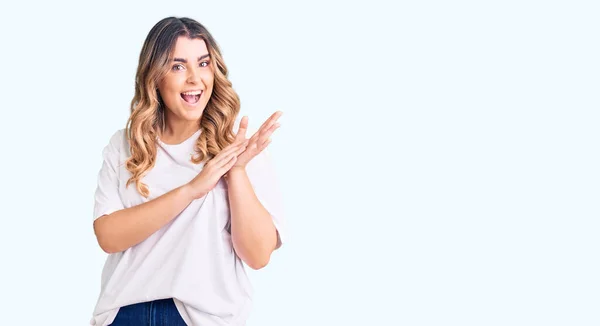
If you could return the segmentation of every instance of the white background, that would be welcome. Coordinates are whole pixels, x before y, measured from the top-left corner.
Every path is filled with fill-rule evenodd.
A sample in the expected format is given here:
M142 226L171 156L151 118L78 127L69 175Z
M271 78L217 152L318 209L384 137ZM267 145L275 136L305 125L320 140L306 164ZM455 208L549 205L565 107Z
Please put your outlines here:
M257 296L248 326L301 325L600 325L599 203L600 185L599 165L600 7L593 1L466 1L354 2L343 1L258 2L174 1L146 2L26 1L0 4L1 212L0 325L87 325L99 292L100 273L106 256L97 245L92 228L93 195L102 149L116 130L126 126L138 56L146 34L157 21L170 15L194 17L207 27L218 42L251 127L256 127L276 109L285 112L270 148L280 173L291 237L264 270L250 272Z

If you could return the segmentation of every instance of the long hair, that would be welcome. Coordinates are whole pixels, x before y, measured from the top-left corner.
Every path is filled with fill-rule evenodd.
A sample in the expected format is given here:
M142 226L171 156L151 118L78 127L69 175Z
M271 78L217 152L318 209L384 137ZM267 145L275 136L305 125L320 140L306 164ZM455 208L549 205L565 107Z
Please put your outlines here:
M140 54L135 81L135 93L131 102L130 115L124 132L128 139L131 155L125 163L127 170L132 174L126 185L127 186L134 182L139 193L146 198L149 196L149 188L140 180L154 167L157 153L157 139L159 132L164 130L166 109L158 91L158 86L163 77L168 73L177 39L182 36L192 39L201 39L205 42L210 55L214 79L213 91L199 121L199 126L202 131L195 145L196 155L190 160L197 165L211 159L234 140L233 126L240 109L240 101L228 78L228 70L222 58L220 49L215 40L205 27L195 20L188 18L167 17L161 20L151 29L144 43Z

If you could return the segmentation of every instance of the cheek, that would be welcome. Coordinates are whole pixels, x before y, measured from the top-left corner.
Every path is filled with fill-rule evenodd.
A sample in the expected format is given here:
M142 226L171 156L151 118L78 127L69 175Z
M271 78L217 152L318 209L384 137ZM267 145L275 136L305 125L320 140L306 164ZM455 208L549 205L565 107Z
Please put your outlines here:
M207 83L207 87L209 91L210 95L212 95L214 88L214 82L213 80L209 80L211 81Z
M179 97L179 90L182 88L179 86L180 82L178 78L172 77L170 77L165 79L159 88L161 95L164 99L168 99L176 97Z
M205 85L208 87L212 88L212 87L214 84L214 75L212 71L207 71L202 77L202 79Z

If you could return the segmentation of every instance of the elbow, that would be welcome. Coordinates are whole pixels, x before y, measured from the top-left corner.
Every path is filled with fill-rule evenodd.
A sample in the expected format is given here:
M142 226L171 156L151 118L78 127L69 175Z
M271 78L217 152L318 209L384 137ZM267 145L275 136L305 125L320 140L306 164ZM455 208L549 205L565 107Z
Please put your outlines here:
M253 269L254 270L259 270L267 266L270 260L270 255L271 253L267 251L263 251L265 252L255 252L252 254L246 255L245 254L243 259L247 266Z
M97 240L100 247L104 252L108 254L112 254L120 251L113 245L109 242L104 239L104 238L97 235Z
M116 248L112 242L107 239L108 238L106 232L103 232L102 224L97 220L95 221L94 222L94 232L98 243L100 247L104 252L108 254L112 254L120 251Z
M232 234L232 242L236 255L250 268L254 270L259 270L267 266L270 260L274 247L263 241L243 238L243 234L239 235L234 231Z
M257 270L261 269L265 267L269 264L271 257L272 254L274 250L272 248L268 247L267 248L263 248L258 252L254 256L253 263L250 267L255 270Z
M257 258L250 260L249 260L245 263L251 268L254 270L259 270L267 266L270 260L270 258L268 255L265 257Z
M100 245L100 247L103 251L104 252L107 254L111 254L115 252L114 251L104 246Z
M110 245L100 241L98 241L100 247L105 253L109 254L113 254L118 252L120 251L115 248L110 246Z

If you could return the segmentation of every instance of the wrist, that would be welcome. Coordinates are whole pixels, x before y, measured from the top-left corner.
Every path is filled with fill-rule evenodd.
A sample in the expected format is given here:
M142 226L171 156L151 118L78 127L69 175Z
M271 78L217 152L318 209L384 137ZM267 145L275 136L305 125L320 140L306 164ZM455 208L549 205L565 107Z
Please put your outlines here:
M240 175L242 175L246 173L245 167L237 166L233 166L235 167L230 168L230 170L224 175L226 182L230 182L229 181L232 177L235 178Z
M246 170L245 166L234 166L229 170L228 174L232 174L242 173L246 171Z
M194 193L194 190L192 186L188 183L186 183L178 189L180 194L185 198L185 200L190 202L196 199L202 197L198 194Z

